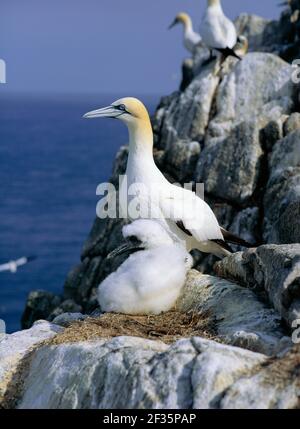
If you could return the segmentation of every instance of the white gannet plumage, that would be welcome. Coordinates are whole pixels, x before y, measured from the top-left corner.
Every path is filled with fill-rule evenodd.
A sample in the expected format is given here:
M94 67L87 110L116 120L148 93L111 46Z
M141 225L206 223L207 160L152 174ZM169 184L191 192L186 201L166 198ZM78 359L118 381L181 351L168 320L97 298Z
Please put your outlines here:
M129 195L128 189L136 184L141 184L143 188L129 198L128 202L138 199L139 205L145 209L146 216L141 215L144 210L140 211L140 217L156 217L163 221L166 229L180 240L184 240L187 250L197 249L206 253L211 253L219 257L227 256L231 251L225 240L243 245L241 240L221 228L213 212L206 202L191 191L171 184L164 176L155 164L153 156L153 132L148 112L142 102L137 99L128 97L118 100L108 107L90 112L84 115L85 118L118 118L127 125L129 132L129 153L125 177L127 181L123 180L120 190L120 195ZM129 212L129 218L134 219Z
M200 35L194 31L193 24L191 19L189 15L183 12L179 13L179 15L178 13L173 22L170 26L170 30L172 28L176 25L181 23L183 25L184 31L184 40L183 38L184 45L187 50L193 54L194 54L196 49L202 44L202 40Z
M0 272L9 271L12 273L16 273L19 267L23 266L32 261L36 259L36 257L34 256L31 256L27 257L23 257L16 260L13 260L6 263L0 265Z
M111 253L109 258L125 252L132 253L115 272L109 275L98 287L98 300L102 311L135 315L143 315L158 314L170 310L175 304L184 285L187 272L192 267L192 259L181 242L174 242L172 237L158 221L141 219L123 227L122 233L127 242Z
M221 52L226 56L231 55L236 56L233 49L237 42L237 32L234 23L230 19L226 17L223 11L220 0L208 0L207 8L203 16L200 26L200 34L205 45L211 50L215 49Z

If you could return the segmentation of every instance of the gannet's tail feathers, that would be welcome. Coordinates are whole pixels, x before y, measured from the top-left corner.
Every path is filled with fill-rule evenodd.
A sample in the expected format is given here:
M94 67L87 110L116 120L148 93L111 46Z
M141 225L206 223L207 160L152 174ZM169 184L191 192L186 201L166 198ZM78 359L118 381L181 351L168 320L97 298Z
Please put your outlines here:
M234 50L230 48L226 47L228 48L214 48L218 51L223 54L224 59L225 59L230 56L232 56L240 60L242 60L242 58L236 54Z
M255 245L250 243L235 235L223 228L221 228L221 231L223 235L224 239L227 243L232 243L230 244L238 245L243 247L250 248L256 247Z

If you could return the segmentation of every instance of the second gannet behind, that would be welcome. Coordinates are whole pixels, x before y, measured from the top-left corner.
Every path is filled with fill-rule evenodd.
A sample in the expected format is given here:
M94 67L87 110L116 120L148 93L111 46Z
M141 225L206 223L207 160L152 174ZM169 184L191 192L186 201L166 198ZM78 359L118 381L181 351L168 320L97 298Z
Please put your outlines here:
M237 40L237 42L233 49L236 54L240 57L242 58L243 57L247 54L249 47L249 43L247 37L240 35Z
M226 57L231 55L239 59L241 58L235 53L233 49L237 42L237 34L235 26L232 21L225 16L221 4L220 0L207 0L207 7L200 26L200 34L205 45L211 50L216 50L222 53Z
M189 15L183 12L180 12L175 18L173 22L170 26L169 29L173 28L176 25L181 23L183 25L184 29L184 45L187 50L193 54L194 54L196 49L201 45L202 40L200 35L194 31L192 21Z
M231 250L226 241L248 247L252 246L221 228L213 212L206 202L191 191L171 184L160 171L155 164L153 157L153 132L148 112L142 102L137 99L128 97L116 101L107 107L90 112L84 115L85 118L112 118L119 119L127 125L129 132L129 153L126 171L127 182L123 181L120 190L121 195L129 195L128 189L134 185L139 185L139 192L128 200L129 206L132 200L138 200L140 206L152 209L147 211L148 216L153 213L165 222L164 227L179 240L184 241L187 250L197 249L206 253L211 253L221 258L230 254Z
M158 314L170 310L176 302L184 285L187 272L192 267L192 258L187 252L182 244L174 242L172 238L158 221L140 219L123 227L123 236L127 242L109 254L110 258L123 253L130 253L129 258L119 267L117 271L109 275L98 287L98 300L102 311L106 312L123 313L133 315L143 315Z

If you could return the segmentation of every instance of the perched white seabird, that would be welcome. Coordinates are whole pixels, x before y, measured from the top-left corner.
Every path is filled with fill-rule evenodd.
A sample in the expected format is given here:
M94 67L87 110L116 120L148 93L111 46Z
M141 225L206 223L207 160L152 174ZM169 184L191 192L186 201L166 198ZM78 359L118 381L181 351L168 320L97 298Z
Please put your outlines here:
M126 243L111 253L110 258L123 253L132 253L126 261L119 267L117 271L111 274L98 286L98 300L102 311L138 315L159 314L169 310L174 306L184 284L187 271L192 267L192 259L182 243L174 242L172 238L158 221L140 219L123 227L123 233Z
M200 29L200 34L204 43L211 51L214 50L221 52L224 57L230 56L230 55L240 59L240 57L235 53L233 49L237 42L237 34L235 26L232 21L225 16L223 12L220 0L208 0L207 8L201 22Z
M176 16L174 22L170 25L169 29L173 28L176 25L181 23L183 25L184 29L184 45L187 50L193 54L194 54L196 49L201 45L202 40L200 35L194 31L192 21L189 15L183 12L181 12Z
M12 273L16 273L19 267L23 266L32 261L36 259L36 257L34 256L31 256L27 257L23 257L16 260L8 261L10 262L0 265L0 272L9 271Z
M236 54L240 57L242 58L243 57L247 54L249 46L249 43L247 37L240 35L237 40L237 42L233 49Z
M153 213L165 223L164 227L179 240L185 240L187 250L197 249L206 253L211 253L222 258L232 252L227 242L251 247L251 245L236 237L220 227L214 213L204 200L199 197L192 191L170 184L155 164L153 157L153 132L148 112L143 103L134 98L125 98L116 101L108 107L90 112L84 115L85 118L118 118L127 125L129 132L129 153L126 172L127 183L123 180L120 190L120 195L129 194L128 190L135 184L142 188L137 195L132 196L132 199L137 199L142 207L150 207L152 211L147 210L147 216L151 218ZM129 212L128 218L135 220Z

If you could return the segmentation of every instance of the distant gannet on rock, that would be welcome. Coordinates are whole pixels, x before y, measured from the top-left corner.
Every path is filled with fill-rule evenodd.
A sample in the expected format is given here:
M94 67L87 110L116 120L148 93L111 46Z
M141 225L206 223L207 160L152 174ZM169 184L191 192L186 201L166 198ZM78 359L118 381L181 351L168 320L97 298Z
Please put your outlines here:
M85 118L117 118L127 125L129 132L129 153L126 171L126 180L121 183L120 195L129 195L128 189L135 185L143 187L137 195L131 196L131 199L138 199L140 206L147 209L147 213L149 217L149 211L164 222L164 227L180 240L184 240L188 251L196 249L206 253L211 253L221 258L229 255L232 251L227 242L245 246L252 247L250 244L231 234L219 226L218 222L212 210L204 200L191 191L171 184L160 171L155 164L153 157L153 132L148 112L142 102L134 98L125 98L116 101L108 107L90 112L84 115ZM135 220L129 213L128 217Z
M233 49L237 42L237 34L235 26L232 21L225 16L223 12L220 0L208 0L207 8L201 22L200 29L200 34L204 43L211 51L214 50L221 52L224 57L233 56L239 59L241 59L234 51Z
M298 21L300 16L299 3L300 2L293 0L287 0L285 1L280 3L279 6L289 7L291 9L291 13L290 22L294 24L296 24Z
M200 35L194 31L192 21L189 15L183 12L181 12L176 16L174 22L170 25L169 29L173 28L176 25L181 23L183 25L184 29L184 45L187 50L193 54L194 54L196 49L201 45L202 40Z
M141 219L123 227L123 233L126 243L111 253L109 257L111 258L123 253L130 253L129 258L119 267L117 271L109 275L98 287L98 300L102 311L135 315L142 315L159 314L170 310L175 304L184 285L187 272L192 267L192 258L186 250L183 244L179 242L174 242L172 238L159 222L151 220L145 220Z
M245 56L247 54L249 47L249 43L247 37L246 37L242 35L238 37L237 42L233 49L236 54L241 58Z
M27 257L23 257L16 260L8 261L10 262L0 265L0 272L9 271L12 273L16 273L19 267L23 266L32 261L36 259L36 257L34 256L31 256Z

